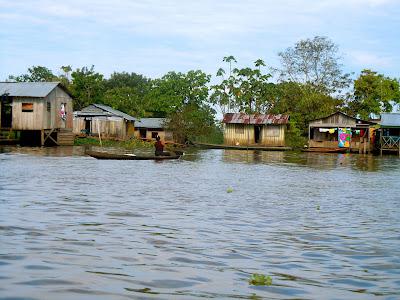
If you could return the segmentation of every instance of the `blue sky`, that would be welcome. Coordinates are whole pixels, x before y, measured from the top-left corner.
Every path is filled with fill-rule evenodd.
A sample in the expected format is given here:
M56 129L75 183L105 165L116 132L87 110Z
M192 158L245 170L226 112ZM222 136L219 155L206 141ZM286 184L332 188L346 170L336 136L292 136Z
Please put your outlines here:
M72 65L73 69L94 64L96 69L107 77L114 71L136 72L152 78L161 76L171 70L185 72L192 69L200 69L214 76L219 67L223 66L222 57L233 54L241 66L249 66L259 57L270 66L278 68L279 64L277 53L293 45L299 40L320 35L328 37L339 46L345 71L358 73L365 68L370 68L391 77L399 78L400 62L400 0L285 0L277 1L248 0L244 1L228 0L199 0L195 1L181 0L115 0L111 1L93 0L67 0L61 1L39 0L0 0L0 80L5 80L9 74L20 75L33 65L44 65L59 75L61 65Z

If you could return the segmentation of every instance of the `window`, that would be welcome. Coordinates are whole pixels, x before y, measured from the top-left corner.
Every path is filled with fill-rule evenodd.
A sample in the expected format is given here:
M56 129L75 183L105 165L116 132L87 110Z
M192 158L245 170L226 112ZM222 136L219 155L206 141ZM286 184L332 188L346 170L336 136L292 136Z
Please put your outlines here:
M22 112L33 112L33 103L22 103Z
M152 132L152 138L154 139L158 136L158 132Z
M268 126L268 131L267 135L271 137L279 137L280 135L280 126L271 125L273 126Z
M51 110L51 103L49 102L47 102L47 112L50 112Z
M236 125L235 128L235 133L238 134L243 134L244 132L244 126L242 125Z

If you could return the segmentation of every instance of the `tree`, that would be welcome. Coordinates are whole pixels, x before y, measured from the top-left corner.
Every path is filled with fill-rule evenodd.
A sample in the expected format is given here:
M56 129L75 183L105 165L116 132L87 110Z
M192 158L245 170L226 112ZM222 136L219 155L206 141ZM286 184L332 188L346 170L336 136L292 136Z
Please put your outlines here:
M28 68L28 73L17 76L10 75L8 79L8 80L12 81L21 82L45 82L58 81L58 77L54 75L51 70L43 66L33 66L30 68Z
M211 126L214 122L214 117L215 111L207 105L209 90L207 85L210 80L210 76L199 70L192 70L186 73L174 72L170 72L159 79L153 80L152 90L147 96L149 100L149 106L153 108L155 114L166 116L168 120L165 126L172 131L176 140L183 142L188 139L192 139L196 136L205 134L210 130Z
M317 36L312 39L299 40L294 47L289 47L284 51L278 53L282 65L279 71L281 81L289 81L303 84L304 86L313 87L314 90L328 94L332 94L341 93L344 89L348 87L350 83L349 74L344 74L341 69L340 58L338 55L338 46L326 37Z
M104 86L103 75L94 71L94 67L93 64L90 68L86 67L79 68L74 71L71 75L72 79L72 83L70 89L74 99L74 110L80 109L92 103L102 103L103 97Z
M119 72L115 72L111 74L109 79L105 81L105 87L107 90L116 88L129 87L135 89L139 97L144 97L151 87L151 80L142 75L134 73L123 72L117 73Z
M104 95L103 103L113 108L121 111L133 116L138 117L144 117L145 113L148 108L147 103L143 101L143 99L135 88L124 86L126 87L118 87L107 90Z
M283 82L273 86L270 99L271 105L270 113L277 114L286 114L290 116L291 123L291 127L296 127L303 136L307 134L309 122L332 113L339 109L342 105L342 101L324 93L315 91L314 87L309 85L303 85L293 82Z
M369 69L363 69L359 77L354 82L354 89L353 96L348 105L348 109L349 113L355 116L358 115L364 119L368 119L371 114L379 115L382 112L392 112L394 104L400 104L400 92L399 81L385 76Z
M247 67L240 69L235 68L230 71L230 76L225 79L225 71L220 68L216 75L222 77L222 82L211 87L212 91L213 91L210 98L211 103L218 106L224 115L227 111L233 111L251 113L266 113L269 109L269 104L268 100L271 83L268 81L272 74L263 74L260 67L265 66L264 60L258 59L255 63L255 69ZM225 57L223 60L228 61Z

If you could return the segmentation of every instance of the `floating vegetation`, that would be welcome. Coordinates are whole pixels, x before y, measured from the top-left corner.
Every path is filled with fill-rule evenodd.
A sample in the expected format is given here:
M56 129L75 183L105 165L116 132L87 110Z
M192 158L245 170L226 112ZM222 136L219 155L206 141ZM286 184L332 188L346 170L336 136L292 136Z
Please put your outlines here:
M320 210L320 205L317 205L316 208L316 210Z
M232 193L233 192L233 188L232 187L228 187L227 189L227 193Z
M249 280L249 284L254 285L265 285L270 286L272 283L272 277L268 275L253 273L255 274L252 274Z

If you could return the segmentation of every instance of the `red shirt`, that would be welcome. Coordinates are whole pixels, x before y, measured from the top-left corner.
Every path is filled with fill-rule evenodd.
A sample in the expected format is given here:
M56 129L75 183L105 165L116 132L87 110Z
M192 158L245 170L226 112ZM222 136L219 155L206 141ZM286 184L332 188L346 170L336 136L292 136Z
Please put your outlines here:
M155 146L155 150L159 152L162 152L164 149L164 144L160 141L156 141Z

